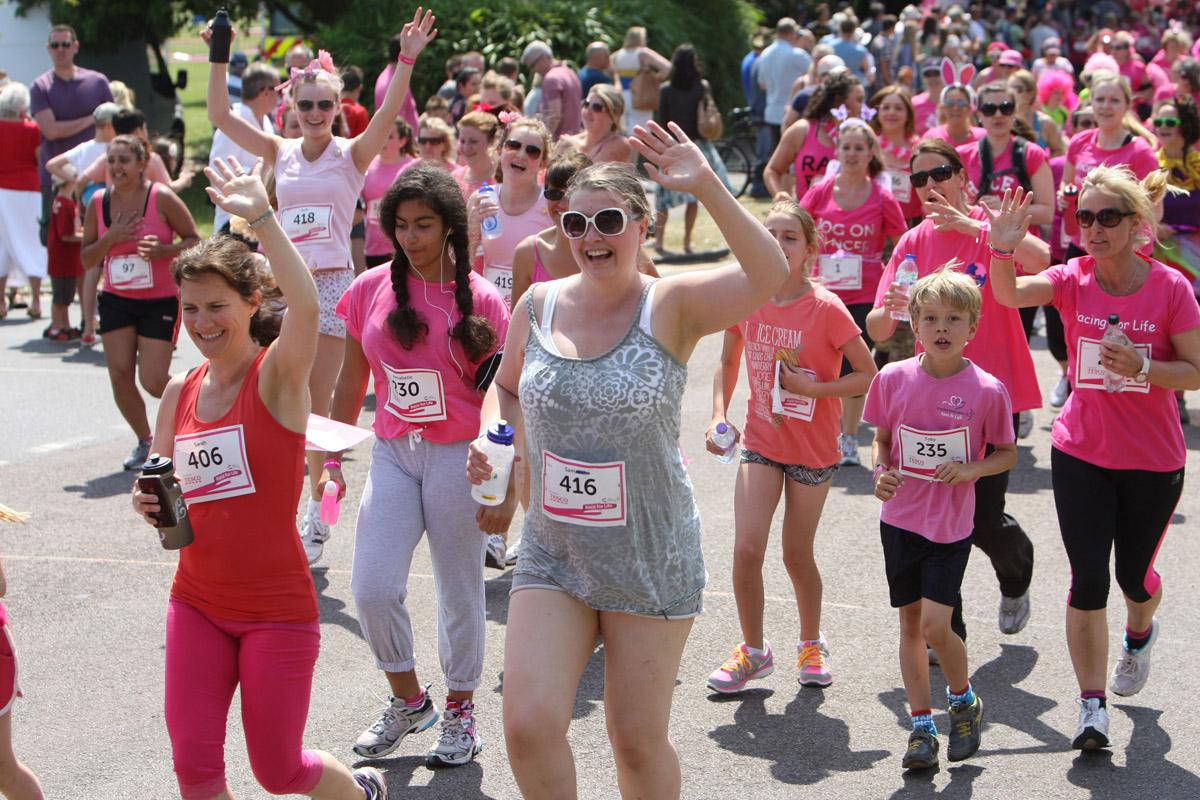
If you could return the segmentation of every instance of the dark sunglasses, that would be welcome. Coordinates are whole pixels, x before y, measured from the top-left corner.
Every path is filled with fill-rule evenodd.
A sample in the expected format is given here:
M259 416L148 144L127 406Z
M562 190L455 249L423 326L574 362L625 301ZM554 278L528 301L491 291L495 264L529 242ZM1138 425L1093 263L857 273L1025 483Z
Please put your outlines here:
M1181 126L1181 120L1176 117L1159 117L1152 120L1154 126L1158 127L1175 128Z
M421 145L427 145L444 144L446 141L446 137L437 136L433 137L418 137L417 141Z
M966 100L946 100L943 105L948 108L953 109L966 109L970 108L970 102Z
M943 183L950 179L959 169L951 164L945 164L927 171L917 172L913 172L910 177L911 185L919 188L925 186L931 177L936 183Z
M1122 43L1112 44L1111 47L1112 50L1128 50L1131 46L1128 44Z
M524 148L525 153L532 158L540 158L543 149L540 146L531 144L526 144L514 139L509 139L504 142L504 148L513 152L517 152Z
M578 211L567 211L562 214L560 222L564 234L571 239L579 239L585 236L589 223L593 226L597 232L604 236L616 236L622 234L625 230L629 221L629 217L623 209L614 207L602 209L590 217Z
M922 77L928 78L929 77L937 77L940 73L940 68L933 68L925 70L921 73Z
M315 107L324 112L328 112L334 109L336 105L335 101L329 100L311 101L313 100L298 100L295 105L299 111L305 113L309 112Z
M1010 100L999 104L989 103L984 103L978 106L978 110L981 115L987 117L992 117L998 112L1003 116L1011 116L1015 110L1015 103Z
M543 197L547 200L553 202L557 202L562 200L566 193L565 189L544 188L543 193Z
M74 42L54 41L50 41L47 46L51 49L61 49L70 48Z
M1084 116L1074 120L1073 126L1076 131L1096 128L1097 124L1093 117L1089 116Z
M1093 212L1089 210L1080 209L1075 212L1076 221L1081 228L1090 228L1095 221L1105 228L1116 228L1126 216L1135 216L1136 212L1122 210L1115 208L1105 208L1098 212Z
M593 113L601 113L607 110L603 103L596 101L590 102L585 99L582 103L583 108L590 108Z

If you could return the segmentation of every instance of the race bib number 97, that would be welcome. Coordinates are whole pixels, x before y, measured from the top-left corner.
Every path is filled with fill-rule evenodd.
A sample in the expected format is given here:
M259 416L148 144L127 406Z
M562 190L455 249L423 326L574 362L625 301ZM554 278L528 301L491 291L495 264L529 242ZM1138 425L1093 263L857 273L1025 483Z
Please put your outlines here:
M231 498L255 492L255 485L249 469L243 426L239 424L175 437L174 458L176 473L182 489L184 499L190 504Z
M968 428L964 427L943 431L924 431L902 425L899 428L900 450L900 470L902 474L929 481L936 480L934 474L940 465L948 462L967 463L970 445Z
M145 259L135 254L111 256L107 261L107 274L106 279L108 286L114 289L149 289L153 287L153 276L150 263Z
M624 526L626 522L625 462L621 461L606 463L589 463L561 458L548 451L543 451L542 500L543 511L549 517L579 525L595 527Z

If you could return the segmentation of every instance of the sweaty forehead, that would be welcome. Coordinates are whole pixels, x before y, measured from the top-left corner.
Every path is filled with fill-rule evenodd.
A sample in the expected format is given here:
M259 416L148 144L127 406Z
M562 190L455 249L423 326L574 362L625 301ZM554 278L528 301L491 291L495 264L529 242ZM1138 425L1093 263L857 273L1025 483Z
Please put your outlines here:
M609 190L587 189L580 189L571 194L569 205L570 209L590 214L605 208L617 207L629 211L628 205L619 195Z

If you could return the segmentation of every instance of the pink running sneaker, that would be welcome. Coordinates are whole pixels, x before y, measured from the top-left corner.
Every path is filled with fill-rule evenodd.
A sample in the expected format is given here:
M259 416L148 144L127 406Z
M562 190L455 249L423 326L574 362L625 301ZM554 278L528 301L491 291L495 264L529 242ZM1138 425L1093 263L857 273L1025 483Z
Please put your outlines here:
M799 682L802 686L824 688L832 685L832 675L830 669L830 659L827 641L822 639L801 642L797 647L797 668L799 672Z
M708 688L715 692L725 694L736 693L744 690L749 681L766 677L774 671L773 655L769 643L765 643L765 653L760 656L751 656L744 643L738 646L722 666L711 674L707 681Z

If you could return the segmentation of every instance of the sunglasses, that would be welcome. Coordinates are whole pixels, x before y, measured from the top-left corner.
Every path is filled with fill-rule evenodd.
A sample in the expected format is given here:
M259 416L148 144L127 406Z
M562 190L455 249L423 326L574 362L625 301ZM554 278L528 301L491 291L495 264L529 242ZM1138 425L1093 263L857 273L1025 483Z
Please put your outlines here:
M607 110L604 104L598 101L594 101L590 102L586 100L582 103L582 108L590 108L593 113L601 113Z
M55 41L50 41L47 46L51 49L57 50L58 49L63 49L70 48L73 44L73 42Z
M1156 127L1175 128L1181 126L1181 120L1176 117L1160 117L1152 120L1154 126Z
M312 111L314 106L323 112L328 112L333 110L336 105L335 101L329 100L311 101L313 100L298 100L295 105L299 111L306 113Z
M965 100L946 100L943 105L947 108L954 109L966 109L970 108L970 102Z
M949 163L926 171L918 172L913 172L910 176L911 185L919 188L925 186L931 177L936 183L943 183L950 179L959 169Z
M1076 131L1096 128L1097 124L1093 117L1088 116L1088 117L1077 118L1074 122L1073 126Z
M578 211L568 211L563 213L561 217L561 225L564 235L571 239L579 239L585 236L589 223L593 226L597 232L604 236L616 236L625 232L630 216L622 209L614 207L602 209L590 217Z
M562 200L566 193L565 189L544 188L543 193L543 197L547 200L553 202L557 202Z
M992 117L998 112L1003 116L1011 116L1015 110L1015 104L1010 100L999 104L989 103L983 103L978 108L979 113L986 117Z
M1098 212L1093 212L1089 210L1080 209L1075 212L1076 221L1081 228L1090 228L1095 221L1105 228L1116 228L1125 217L1137 215L1131 211L1125 211L1115 208L1105 208Z
M928 78L931 77L936 77L940 75L940 69L936 68L926 70L921 73L922 77Z
M1131 46L1127 44L1120 43L1111 45L1111 49L1116 50L1128 50Z
M443 144L447 141L445 137L435 136L437 137L418 137L417 141L421 145L430 145Z
M504 142L504 148L513 152L517 152L524 148L525 153L530 157L536 159L541 157L542 149L540 146L532 144L526 144L514 139L509 139Z

